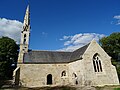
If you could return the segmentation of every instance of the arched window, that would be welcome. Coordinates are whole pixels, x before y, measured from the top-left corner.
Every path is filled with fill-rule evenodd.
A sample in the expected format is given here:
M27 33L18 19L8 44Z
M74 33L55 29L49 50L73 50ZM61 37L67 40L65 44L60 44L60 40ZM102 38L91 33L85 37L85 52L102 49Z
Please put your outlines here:
M74 82L77 86L78 82L78 79L76 74L74 72L73 75L72 74L74 81Z
M52 76L53 75L49 74L47 76L47 85L53 84L52 83Z
M61 75L61 77L66 76L66 71L63 71Z
M94 53L93 59L93 63L94 71L97 72L102 72L102 66L101 61L99 57L99 54L97 52L95 55Z

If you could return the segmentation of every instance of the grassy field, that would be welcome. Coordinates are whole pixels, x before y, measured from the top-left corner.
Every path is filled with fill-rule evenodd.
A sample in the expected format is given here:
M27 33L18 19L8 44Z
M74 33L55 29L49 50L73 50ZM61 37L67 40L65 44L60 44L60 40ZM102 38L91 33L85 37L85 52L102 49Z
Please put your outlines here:
M120 90L120 86L106 86L102 87L96 87L95 86L96 90Z
M21 87L7 88L1 88L0 90L120 90L120 86L111 86L97 87L86 87L88 86L84 87L78 87L64 86L57 86L53 87L41 87L31 88Z

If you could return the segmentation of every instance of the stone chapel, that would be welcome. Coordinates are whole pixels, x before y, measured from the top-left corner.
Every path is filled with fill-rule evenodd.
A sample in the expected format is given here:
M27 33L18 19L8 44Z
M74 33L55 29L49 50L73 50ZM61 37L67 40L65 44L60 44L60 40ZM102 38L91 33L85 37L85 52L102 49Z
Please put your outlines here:
M114 67L111 63L111 58L101 47L95 40L93 40L88 44L72 52L54 51L29 50L29 46L30 26L30 15L29 6L28 4L26 11L26 13L24 19L24 23L23 28L21 32L21 38L19 55L18 59L18 63L17 67L14 72L15 74L15 84L18 84L27 87L39 87L46 86L73 85L82 85L80 86L89 85L96 86L113 85L117 85L120 83L119 82L115 66Z

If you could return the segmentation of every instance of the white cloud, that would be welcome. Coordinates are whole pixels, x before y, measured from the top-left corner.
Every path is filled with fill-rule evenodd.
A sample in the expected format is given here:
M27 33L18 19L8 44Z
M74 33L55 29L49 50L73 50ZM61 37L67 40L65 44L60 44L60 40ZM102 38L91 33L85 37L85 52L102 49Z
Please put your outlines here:
M15 20L11 20L4 18L0 18L0 38L2 36L6 36L12 38L13 39L18 43L20 43L20 34L22 27L23 24L19 21Z
M113 17L116 19L120 19L120 15L117 15Z
M120 15L117 15L112 18L117 19L117 25L120 25Z
M94 39L97 41L99 41L100 38L101 40L101 38L106 36L103 34L89 33L84 33L82 34L83 33L77 34L76 34L72 36L63 36L63 38L59 40L64 40L64 48L58 50L63 51L73 51L87 44Z
M72 37L73 36L63 36L63 38L59 40L67 40L68 39Z

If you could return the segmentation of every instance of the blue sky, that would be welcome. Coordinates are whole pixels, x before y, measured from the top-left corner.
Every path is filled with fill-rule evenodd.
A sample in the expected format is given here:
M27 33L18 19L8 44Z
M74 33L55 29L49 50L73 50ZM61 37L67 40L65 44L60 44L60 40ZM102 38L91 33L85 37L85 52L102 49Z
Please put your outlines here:
M64 50L68 51L73 50L82 46L88 43L94 38L97 40L102 37L107 36L114 32L120 32L120 0L30 0L30 8L31 26L30 47L31 49L48 50ZM0 3L0 36L7 36L11 37L17 41L19 42L20 36L20 31L22 27L23 20L25 12L28 2L28 0L1 0Z

